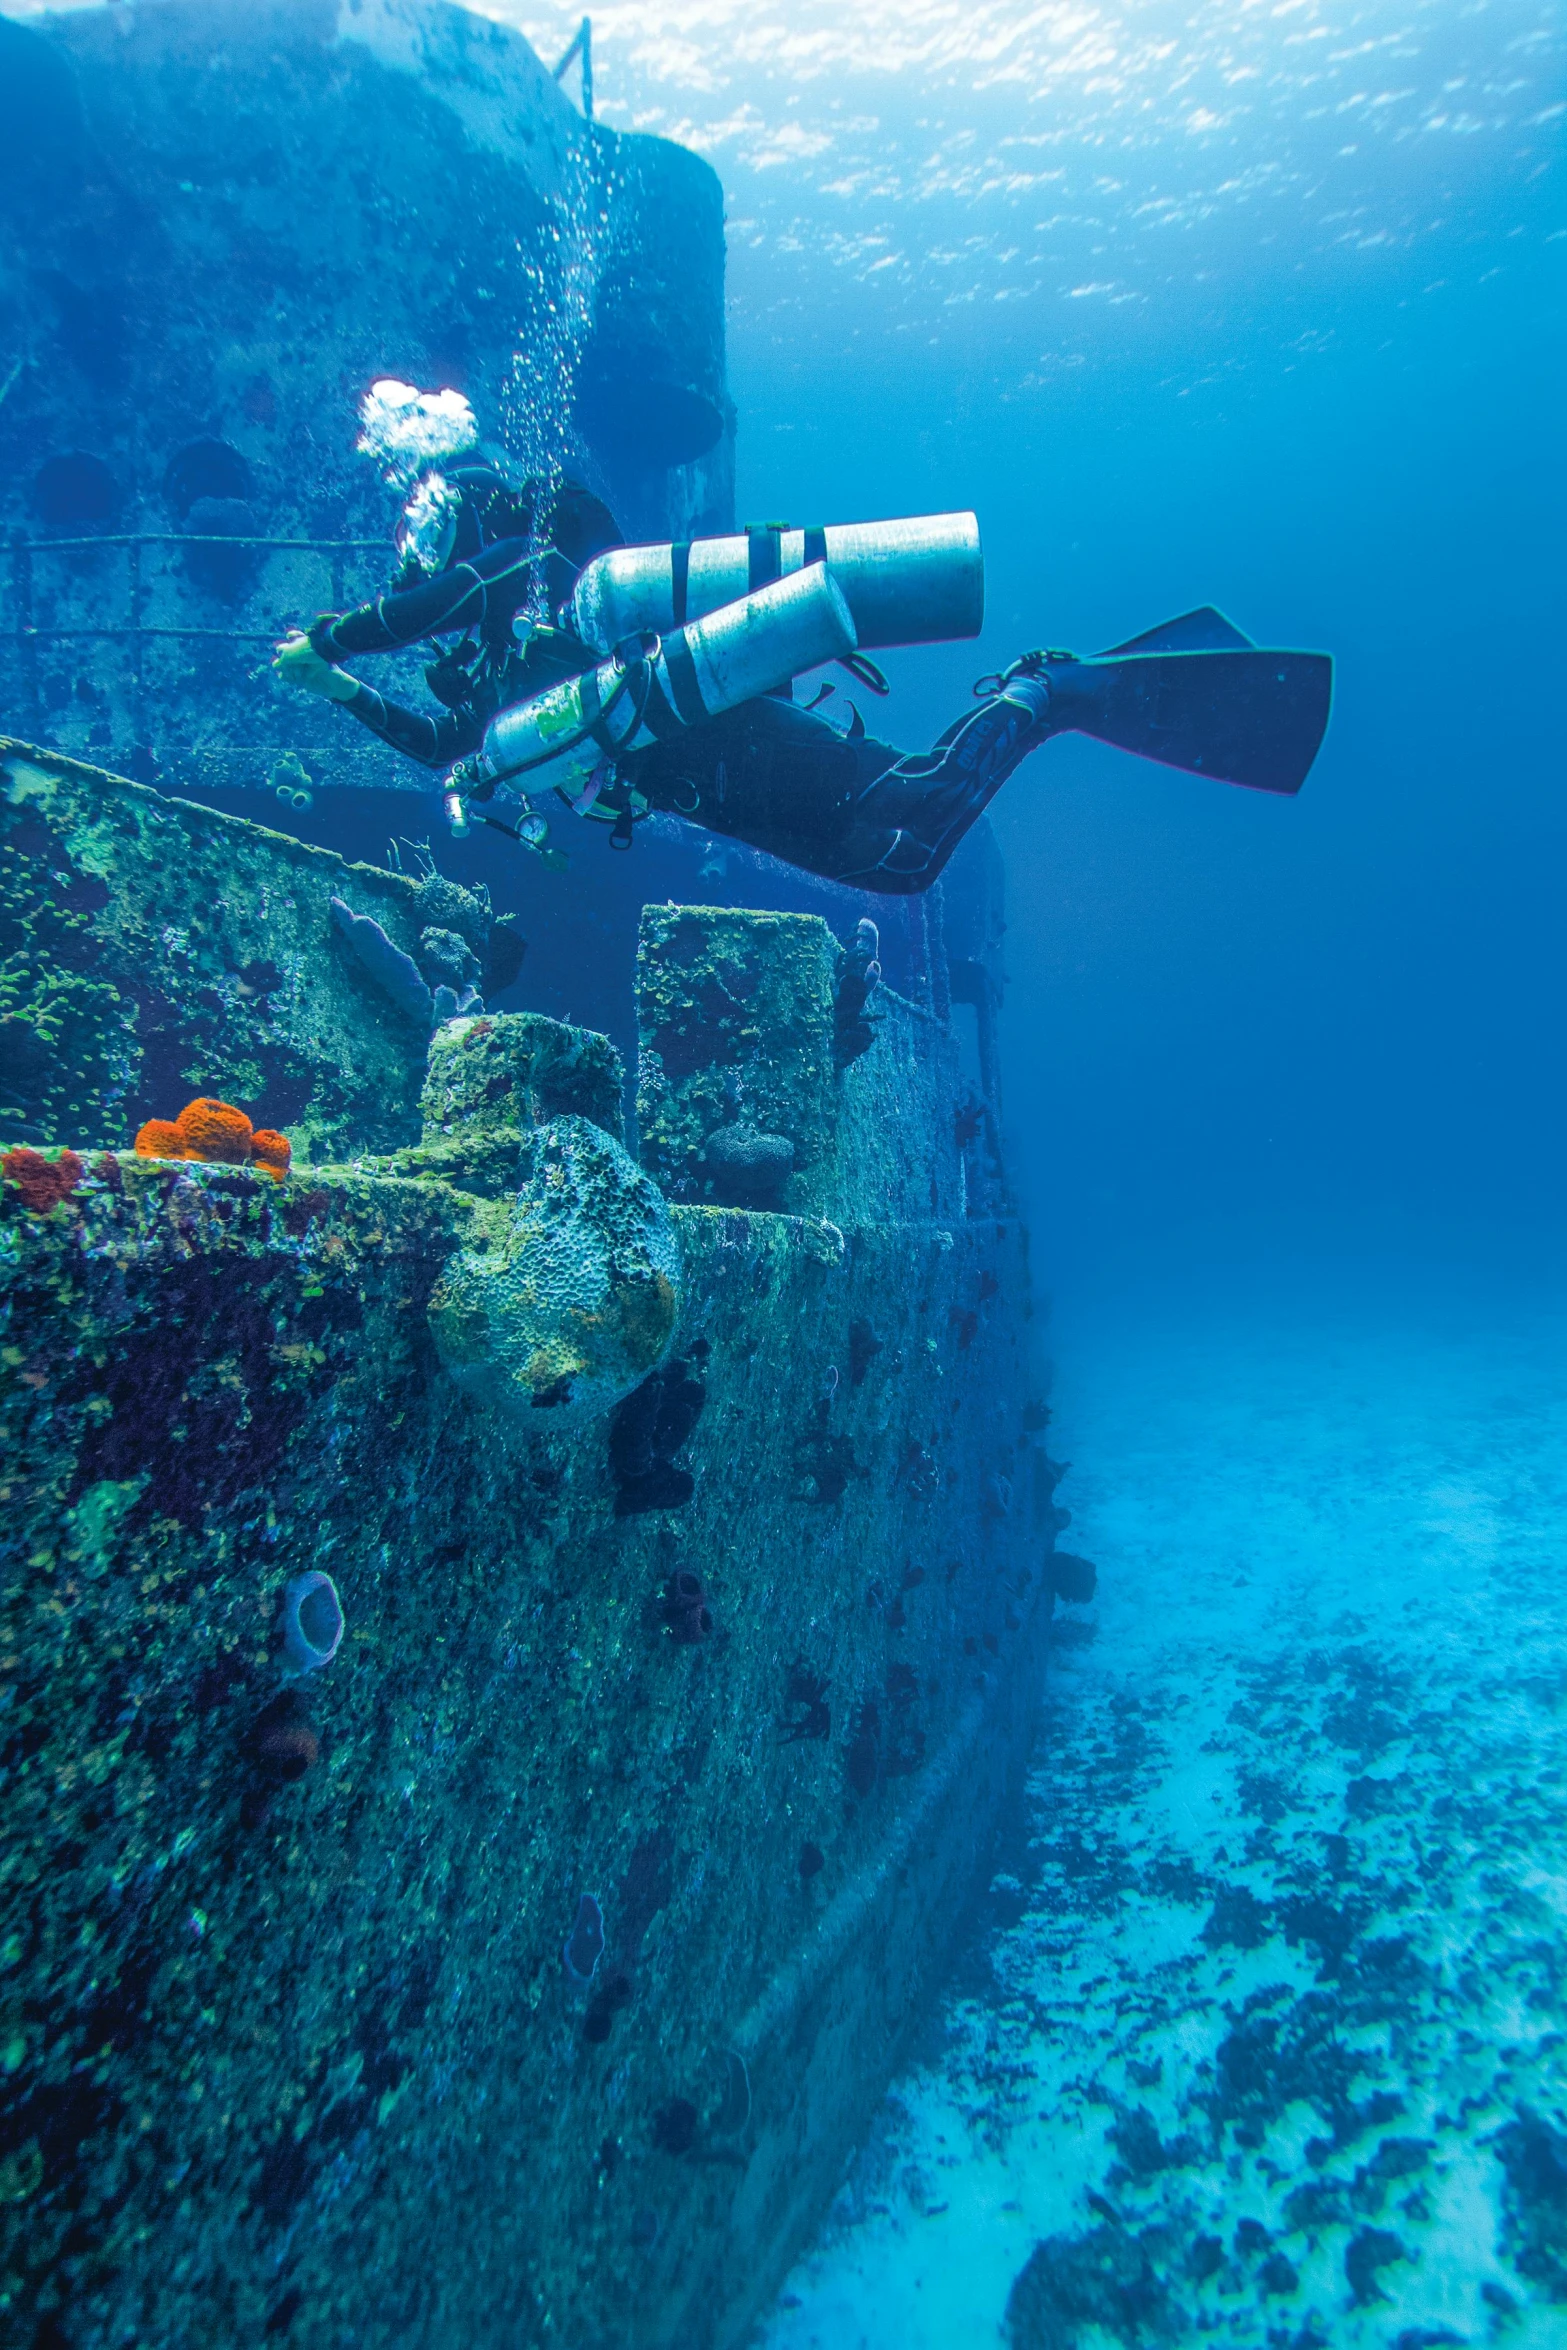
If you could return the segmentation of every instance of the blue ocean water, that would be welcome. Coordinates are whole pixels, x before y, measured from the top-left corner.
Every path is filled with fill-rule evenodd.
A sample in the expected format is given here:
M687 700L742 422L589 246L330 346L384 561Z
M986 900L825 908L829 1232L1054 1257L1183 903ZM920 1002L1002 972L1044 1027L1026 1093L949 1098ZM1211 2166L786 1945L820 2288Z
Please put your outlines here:
M1559 2046L1567 1951L1567 1457L1564 1447L1562 745L1563 62L1558 18L1542 5L1044 5L617 4L594 17L603 117L687 139L725 175L742 512L758 520L977 507L985 533L990 609L984 644L894 660L894 734L917 745L961 707L973 674L1041 641L1092 651L1206 600L1263 641L1331 649L1338 689L1329 741L1298 803L1205 785L1074 738L1028 764L997 804L1011 908L1006 1064L1012 1151L1055 1307L1049 1351L1074 1544L1100 1563L1101 1592L1058 1648L1027 1821L951 1991L768 2329L769 2350L937 2350L1001 2342L1019 2273L1012 2338L1026 2350L1210 2335L1235 2344L1561 2343L1567 2228L1567 2079ZM518 18L551 55L573 20L529 5Z
M1339 662L1328 745L1298 805L1202 785L1075 739L1034 762L998 805L1013 910L1007 1082L1037 1227L1058 1283L1115 1286L1199 1257L1220 1271L1247 1257L1501 1253L1524 1268L1557 1261L1562 1155L1560 848L1561 397L1566 246L1561 175L1564 80L1559 15L1547 6L1388 5L868 6L614 5L593 19L602 118L687 139L721 169L729 203L731 377L739 411L740 507L750 517L977 508L985 534L989 617L984 644L895 660L894 731L918 745L960 708L976 672L1040 640L1090 651L1208 599L1263 641L1329 647ZM575 16L528 6L507 11L553 56Z
M1567 1519L1562 1037L1564 378L1563 37L1546 0L1184 0L611 0L592 20L601 119L686 140L724 175L742 514L821 519L975 506L985 532L990 610L983 642L893 657L889 734L919 748L968 703L971 679L1036 643L1096 649L1208 601L1262 641L1331 649L1339 679L1329 740L1298 803L1227 790L1070 738L1028 763L996 805L1011 915L1005 1057L1010 1157L1052 1309L1042 1346L1076 1547L1099 1562L1099 1598L1062 1616L1029 1798L947 1986L764 2332L770 2350L1091 2350L1204 2335L1260 2350L1567 2343ZM553 58L575 33L581 1L486 0Z

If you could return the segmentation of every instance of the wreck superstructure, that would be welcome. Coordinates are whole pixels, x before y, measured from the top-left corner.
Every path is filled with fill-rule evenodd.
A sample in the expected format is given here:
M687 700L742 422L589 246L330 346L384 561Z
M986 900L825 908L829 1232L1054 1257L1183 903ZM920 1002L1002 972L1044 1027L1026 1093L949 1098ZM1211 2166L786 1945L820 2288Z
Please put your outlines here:
M662 822L620 858L594 840L564 878L496 865L482 842L407 843L429 820L380 747L279 693L259 664L283 623L383 583L387 499L350 444L357 393L378 372L457 382L523 441L541 417L630 529L660 535L730 527L733 425L723 373L721 194L698 158L586 124L515 35L429 0L174 0L0 27L8 76L0 300L22 353L0 407L7 545L0 669L0 1761L6 1798L0 1862L0 2332L72 2350L246 2339L406 2350L673 2350L739 2344L822 2209L944 1958L1026 1755L1061 1564L1026 1255L1001 1153L1002 877L983 826L928 897L872 902ZM138 1157L135 1135L205 1094L290 1137L292 1169Z
M725 378L723 190L708 164L671 142L586 122L523 39L440 0L149 0L0 24L0 350L0 728L172 791L193 793L363 859L385 860L387 839L440 825L432 781L322 701L281 690L266 665L283 630L387 584L396 499L354 447L356 403L383 373L461 386L488 431L528 462L563 462L607 500L629 534L674 539L733 528L734 416ZM497 872L492 841L449 845L447 868L488 883L529 939L529 1003L633 1043L623 963L644 898L736 900L852 923L851 896L659 819L628 861L591 837L571 844L572 872L547 879L525 858ZM881 925L886 972L907 997L956 1020L996 1201L1003 1197L996 1015L1002 984L999 860L983 825L926 901L860 903ZM427 706L417 659L378 663L377 680Z
M279 695L265 658L287 625L378 592L388 565L389 497L354 445L354 409L366 383L389 372L463 384L490 433L535 465L569 457L635 534L680 535L730 524L734 434L724 378L722 193L709 166L669 141L617 135L583 119L518 35L440 0L166 0L0 25L0 202L10 231L0 263L0 340L9 373L0 411L0 526L6 537L0 702L16 730L171 786L263 787L285 757L336 782L407 787L419 779L357 730L326 731L333 712Z

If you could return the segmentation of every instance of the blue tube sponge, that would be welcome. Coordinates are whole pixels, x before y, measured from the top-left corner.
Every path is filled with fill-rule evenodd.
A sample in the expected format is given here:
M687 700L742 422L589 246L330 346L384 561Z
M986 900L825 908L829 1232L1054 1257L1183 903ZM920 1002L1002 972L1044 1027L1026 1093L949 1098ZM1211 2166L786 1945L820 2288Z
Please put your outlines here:
M335 896L330 901L332 920L361 966L402 1015L427 1034L435 1025L436 1006L432 993L411 957L395 946L379 923L369 916L357 914L340 898Z
M323 1668L335 1657L344 1633L344 1614L333 1579L322 1571L310 1571L294 1577L285 1588L282 1621L282 1647L287 1664L293 1673L302 1674Z

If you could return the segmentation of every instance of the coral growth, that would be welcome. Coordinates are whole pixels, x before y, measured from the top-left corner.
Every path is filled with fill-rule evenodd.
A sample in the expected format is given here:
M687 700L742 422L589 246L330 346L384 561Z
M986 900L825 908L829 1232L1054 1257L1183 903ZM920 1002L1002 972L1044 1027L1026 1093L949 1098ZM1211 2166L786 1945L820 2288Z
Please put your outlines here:
M355 912L336 895L330 901L333 922L363 970L402 1016L426 1034L453 1017L483 1011L482 997L466 977L456 986L446 984L440 973L460 955L468 958L456 967L478 971L477 961L456 934L437 926L427 926L421 940L427 965L437 975L433 989L414 959L398 948L375 918Z
M425 928L420 935L417 957L418 966L432 989L444 984L459 998L469 989L477 993L477 985L482 975L479 961L465 939L458 933L447 928L432 925Z
M833 1434L828 1427L831 1398L821 1399L813 1408L811 1424L796 1442L796 1457L815 1490L802 1498L828 1506L841 1501L851 1477L863 1477L866 1473L855 1460L852 1439L846 1434Z
M707 1138L705 1158L712 1195L721 1205L768 1210L779 1205L794 1164L796 1146L787 1136L761 1131L748 1123L738 1122L719 1127Z
M1074 1554L1055 1551L1048 1560L1048 1573L1056 1596L1066 1604L1087 1605L1094 1599L1097 1584L1097 1571L1093 1563Z
M81 1158L68 1148L51 1160L30 1147L20 1146L7 1151L0 1159L0 1173L20 1191L24 1206L36 1213L44 1213L70 1196L82 1179L85 1170Z
M271 1129L254 1130L246 1113L213 1097L200 1097L187 1104L177 1120L153 1119L144 1123L136 1134L134 1147L137 1156L221 1164L253 1165L280 1182L289 1169L292 1149L286 1137Z
M279 1180L289 1171L291 1160L291 1146L286 1136L272 1129L258 1129L251 1136L251 1162L264 1169Z
M854 940L845 950L834 1005L834 1060L841 1070L871 1049L879 1022L869 1016L868 1008L882 981L879 933L874 921L863 919L857 924Z
M1018 2350L1053 2350L1079 2339L1082 2328L1125 2342L1172 2340L1179 2329L1178 2316L1158 2268L1164 2249L1153 2230L1144 2239L1113 2219L1081 2236L1059 2235L1041 2240L1014 2282L1007 2307L1007 2332Z
M184 1156L183 1142L178 1126L173 1120L153 1119L144 1123L135 1135L134 1148L136 1155L160 1159L178 1159Z
M549 1411L553 1426L609 1409L635 1390L668 1349L678 1312L681 1257L676 1229L664 1199L614 1139L580 1117L560 1117L530 1137L523 1186L514 1198L488 1206L478 1245L455 1250L432 1294L428 1316L440 1355L458 1384L539 1429L538 1412Z
M266 1707L254 1723L247 1742L259 1772L265 1779L281 1784L295 1783L313 1767L319 1757L319 1739L298 1697L292 1692L285 1692Z
M883 1342L877 1338L871 1325L865 1318L856 1318L851 1321L849 1333L849 1371L851 1388L858 1388L863 1384L874 1360L883 1350Z

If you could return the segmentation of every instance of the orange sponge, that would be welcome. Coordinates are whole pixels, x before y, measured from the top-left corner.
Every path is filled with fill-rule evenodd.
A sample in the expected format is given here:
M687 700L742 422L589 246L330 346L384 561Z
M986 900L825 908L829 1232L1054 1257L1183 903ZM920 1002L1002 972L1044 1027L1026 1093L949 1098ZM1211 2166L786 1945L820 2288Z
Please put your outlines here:
M143 1157L253 1166L281 1182L291 1165L291 1146L286 1136L272 1129L253 1130L244 1111L211 1097L200 1097L186 1105L177 1121L154 1119L145 1123L136 1134L135 1152Z
M152 1119L141 1126L135 1138L134 1148L136 1155L162 1159L180 1159L186 1155L184 1144L178 1127L174 1122L163 1119Z
M252 1124L243 1111L211 1097L199 1097L185 1107L176 1123L184 1157L208 1162L248 1164L252 1146Z
M253 1132L250 1145L252 1162L279 1181L288 1173L291 1161L291 1146L286 1136L274 1130L261 1129Z

